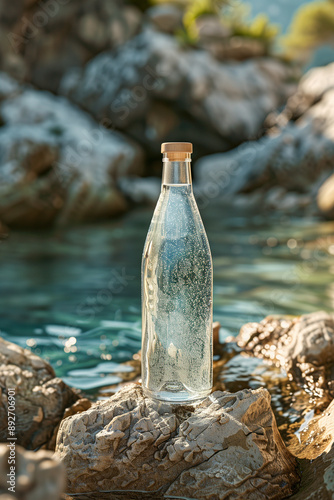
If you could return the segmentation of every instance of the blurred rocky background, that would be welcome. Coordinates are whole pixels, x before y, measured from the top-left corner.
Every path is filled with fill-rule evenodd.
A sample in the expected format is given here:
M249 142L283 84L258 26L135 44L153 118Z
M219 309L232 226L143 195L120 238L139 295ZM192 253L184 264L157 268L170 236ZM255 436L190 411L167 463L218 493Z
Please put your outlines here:
M325 62L331 62L331 46L334 30L334 1L296 2L297 9L285 33L264 14L251 15L250 9L238 0L115 1L99 0L18 0L0 3L0 218L4 226L31 228L104 219L124 211L134 204L155 203L159 192L160 160L160 143L167 141L190 141L194 143L194 178L197 195L206 202L259 203L270 209L297 210L332 218L334 213L332 108L334 76L334 68L331 64L305 72L307 65L318 63L313 54L326 45ZM271 5L268 12L275 18L275 6ZM321 53L317 61L325 61ZM255 12L259 2L254 1Z

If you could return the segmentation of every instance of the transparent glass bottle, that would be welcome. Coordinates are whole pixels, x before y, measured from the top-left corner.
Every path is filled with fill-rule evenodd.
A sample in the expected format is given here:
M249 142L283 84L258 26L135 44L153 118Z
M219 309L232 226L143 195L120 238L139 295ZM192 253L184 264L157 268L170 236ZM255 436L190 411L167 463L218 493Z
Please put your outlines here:
M163 159L162 188L145 243L142 262L142 379L144 391L147 396L173 403L181 403L199 400L207 396L212 391L212 258L207 237L193 193L191 177L191 161L192 143L166 143L162 145Z

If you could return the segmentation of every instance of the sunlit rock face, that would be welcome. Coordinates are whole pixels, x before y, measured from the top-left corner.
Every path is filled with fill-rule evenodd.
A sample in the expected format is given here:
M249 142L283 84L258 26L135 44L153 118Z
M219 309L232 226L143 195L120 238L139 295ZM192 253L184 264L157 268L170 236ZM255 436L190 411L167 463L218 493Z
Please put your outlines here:
M225 150L246 140L257 137L261 133L264 121L268 113L285 103L291 92L291 69L277 60L268 58L258 58L232 64L219 62L202 50L184 50L175 37L148 29L118 49L100 54L89 62L84 69L76 69L65 74L59 91L100 119L107 118L116 126L138 139L153 153L158 153L160 142L182 139L193 143L196 154Z
M333 85L334 63L322 68L312 69L302 78L296 92L288 99L286 107L281 113L271 113L265 121L266 134L258 140L246 142L237 148L225 153L210 155L200 159L195 166L198 184L202 192L208 192L213 184L217 192L215 196L218 200L241 192L259 190L261 204L267 206L293 212L297 208L304 208L305 197L299 199L300 195L310 194L309 203L315 199L318 188L333 171L334 149L334 94ZM318 201L321 210L329 216L334 212L330 197L334 187L328 187ZM269 190L278 186L283 191L274 203L265 195ZM291 202L287 197L292 192L296 198Z
M269 317L265 319L260 323L250 323L243 326L237 338L237 342L244 350L284 368L295 381L310 391L312 395L318 396L330 401L334 395L334 315L323 312L316 312L292 319Z
M332 174L323 184L320 188L318 193L317 200L318 206L320 210L327 218L334 219L334 174Z
M7 444L0 444L0 498L4 500L43 500L60 500L65 483L65 473L63 465L53 457L52 453L45 451L40 451L36 452L27 451L18 446L9 448ZM11 475L12 460L15 455L15 474Z
M106 129L103 124L95 122L89 115L78 109L64 98L55 96L47 92L19 86L5 75L0 74L0 115L3 125L0 129L0 220L11 227L45 227L54 224L67 224L84 221L102 219L124 211L127 206L126 200L117 187L118 178L133 174L141 175L143 166L141 148L121 134Z
M322 500L332 500L334 496L334 401L333 401L322 414L314 416L310 421L301 431L293 444L289 447L293 453L301 459L300 463L301 465L302 475L300 487L297 493L290 498L294 500L312 500L318 498Z
M71 406L78 398L77 394L60 379L56 377L52 368L47 362L35 355L30 351L0 338L0 441L7 442L8 434L7 418L8 394L12 395L14 390L15 406L15 435L17 439L16 443L32 450L42 446L48 447L49 441L64 415L65 409Z
M174 406L144 398L140 385L131 384L123 388L110 399L96 403L88 411L64 420L59 430L56 451L66 467L68 478L67 489L68 493L82 493L91 491L130 490L155 492L159 490L167 494L202 499L244 498L255 499L280 499L290 495L299 479L295 466L295 461L285 447L278 432L270 404L270 394L264 389L240 391L234 394L216 391L198 406Z

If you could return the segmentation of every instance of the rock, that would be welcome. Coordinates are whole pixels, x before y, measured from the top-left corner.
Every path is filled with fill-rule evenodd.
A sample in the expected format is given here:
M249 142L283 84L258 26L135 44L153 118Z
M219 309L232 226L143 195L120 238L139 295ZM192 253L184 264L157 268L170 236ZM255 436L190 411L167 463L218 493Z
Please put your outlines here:
M180 8L173 4L168 4L167 3L160 5L156 5L148 9L146 13L147 18L150 23L158 30L165 33L174 33L176 30L181 28L182 24L183 13Z
M301 465L302 475L299 491L291 497L291 500L332 500L334 497L334 400L329 407L320 415L313 418L310 422L299 434L299 443L292 448L294 454L303 459L300 461Z
M220 19L215 15L205 15L199 16L196 20L196 27L198 34L199 39L199 43L202 45L208 42L219 41L224 41L228 39L232 34L230 27L222 23L221 19Z
M66 409L63 415L62 420L70 416L75 415L84 411L88 410L92 405L91 401L86 398L82 398L77 400L74 404ZM60 421L56 427L53 430L52 436L44 448L50 450L54 450L56 446L56 441L60 423Z
M0 444L0 500L60 500L65 483L64 467L59 461L54 458L52 453L44 451L33 452L27 451L18 446L11 450L6 444ZM10 471L9 461L15 456L15 473L14 477L15 493L9 492L8 475Z
M187 496L192 498L219 499L230 497L240 498L246 494L248 499L280 499L290 495L299 479L295 467L295 461L285 447L277 429L275 419L271 410L269 393L263 389L241 391L233 394L216 391L198 406L172 406L144 398L140 385L132 384L123 388L110 399L96 403L90 410L62 421L57 440L57 454L66 467L68 479L67 493L83 493L87 491L97 491L123 490L156 492L161 489L167 495Z
M291 75L291 70L279 61L271 59L257 59L231 65L217 62L204 51L182 49L174 37L150 30L146 30L117 50L101 54L89 62L83 71L77 70L68 72L61 81L60 92L87 110L98 119L107 118L118 128L127 130L140 127L142 136L150 137L150 129L145 120L152 106L158 101L162 100L175 110L177 115L187 114L203 138L209 140L211 133L221 137L221 147L227 148L259 135L268 112L284 103L292 88L287 82ZM161 141L166 139L159 137L159 141L153 142L156 155ZM182 128L178 137L169 140L181 139Z
M319 209L325 216L331 219L334 219L334 174L333 174L323 183L318 192L317 201Z
M52 368L48 363L27 350L0 338L0 392L1 396L0 415L0 441L7 442L8 436L7 414L8 396L12 396L15 391L15 435L17 439L17 444L29 449L35 449L48 443L56 427L63 417L66 408L70 407L78 398L77 394L72 391L63 381L56 377Z
M313 196L313 189L319 180L333 172L334 148L334 90L331 82L334 64L326 67L313 70L303 78L297 92L289 100L285 109L279 116L268 119L267 123L271 127L263 138L256 141L247 142L240 147L226 153L204 157L195 166L195 171L203 192L209 192L214 185L217 201L222 195L229 196L243 191L248 192L260 187L267 190L278 185L289 191ZM287 210L293 209L293 199L286 199ZM307 198L299 200L301 205L308 204Z
M134 36L141 28L142 15L139 10L133 6L126 5L121 1L113 2L97 0L84 1L80 0L65 1L31 2L15 1L15 8L10 9L0 7L0 39L1 43L0 54L0 69L7 71L14 77L29 81L41 88L56 91L60 80L65 71L76 66L81 67L90 59L102 50L106 50L123 43Z
M327 92L334 90L334 63L325 66L311 69L301 78L296 92L289 98L286 106L279 118L291 119L295 120L297 119L310 110L313 105L320 102Z
M313 395L328 401L334 397L334 314L329 314L325 312L316 312L292 319L269 317L265 319L260 323L250 323L243 326L237 338L237 342L240 347L258 357L263 358L276 365L283 368L289 375L294 380L300 385L309 389Z
M90 116L72 105L65 98L53 96L49 93L22 87L19 93L0 102L0 115L4 126L0 128L0 219L9 226L30 227L46 226L106 218L125 210L127 206L125 199L116 186L118 179L124 176L142 173L142 153L139 147L119 133L107 130L102 124L94 122Z
M267 136L257 141L246 143L236 149L229 152L207 156L198 161L195 165L196 178L203 194L210 191L213 186L216 193L214 197L218 200L224 195L230 196L243 191L248 192L261 187L267 191L274 186L282 186L286 190L290 190L307 194L322 173L331 170L332 166L330 160L334 155L334 143L318 130L315 123L310 122L302 128L289 124L282 131L280 135L271 137Z
M251 38L233 36L233 37L227 39L219 42L215 40L202 42L203 47L207 50L217 59L221 61L225 61L230 59L240 61L257 57L264 57L266 54L265 46L259 41L255 39L249 39Z
M119 183L119 187L122 193L129 199L134 203L143 204L155 205L157 201L160 194L161 188L161 179L154 177L147 177L143 178L137 177L129 177L120 179Z
M198 35L198 45L211 53L214 57L220 61L232 60L241 61L252 58L256 58L265 57L267 50L264 43L259 40L252 38L248 38L244 36L234 36L230 27L222 22L216 15L204 15L196 18L196 27Z

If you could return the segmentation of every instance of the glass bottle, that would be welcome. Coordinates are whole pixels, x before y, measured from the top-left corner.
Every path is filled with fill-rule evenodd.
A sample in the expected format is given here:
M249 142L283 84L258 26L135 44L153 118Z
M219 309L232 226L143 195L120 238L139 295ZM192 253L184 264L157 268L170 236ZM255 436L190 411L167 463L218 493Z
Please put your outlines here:
M209 244L192 189L191 170L192 143L163 143L161 149L163 156L163 171L161 192L146 239L142 261L142 381L145 395L157 399L174 403L184 403L199 400L207 396L212 391L212 260Z

